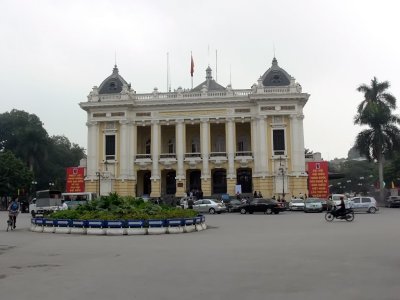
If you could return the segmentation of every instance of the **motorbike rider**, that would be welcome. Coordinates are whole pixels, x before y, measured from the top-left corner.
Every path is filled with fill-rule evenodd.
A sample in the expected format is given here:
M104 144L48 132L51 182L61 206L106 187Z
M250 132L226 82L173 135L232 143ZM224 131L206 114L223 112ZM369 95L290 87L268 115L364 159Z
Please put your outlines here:
M337 216L341 216L345 215L346 208L345 206L344 197L340 197L340 204L338 205L339 207L340 208L336 210L336 212Z

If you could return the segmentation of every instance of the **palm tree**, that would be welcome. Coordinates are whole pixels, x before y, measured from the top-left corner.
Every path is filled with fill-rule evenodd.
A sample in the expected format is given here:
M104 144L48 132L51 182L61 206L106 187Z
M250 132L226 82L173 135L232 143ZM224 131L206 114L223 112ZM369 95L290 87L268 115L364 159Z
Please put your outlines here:
M364 155L370 160L376 160L378 163L380 190L380 196L381 202L384 198L383 169L384 156L392 153L394 149L400 148L400 131L396 124L400 124L400 118L392 114L392 110L396 109L396 98L389 93L385 92L390 86L389 81L380 82L374 77L371 81L371 87L363 84L358 87L357 90L364 93L364 99L359 105L357 109L357 114L354 119L355 124L366 125L370 128L362 131L357 135L355 143L356 148L360 151L360 154Z

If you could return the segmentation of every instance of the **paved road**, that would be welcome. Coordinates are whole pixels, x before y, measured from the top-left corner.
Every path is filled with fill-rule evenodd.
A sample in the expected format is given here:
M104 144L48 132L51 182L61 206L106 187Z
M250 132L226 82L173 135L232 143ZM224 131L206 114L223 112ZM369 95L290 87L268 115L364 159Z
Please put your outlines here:
M287 212L280 215L247 215L231 214L207 216L207 221L211 228L205 231L187 234L154 236L85 236L33 233L29 231L29 216L25 214L20 218L16 232L5 232L2 226L0 232L0 299L45 299L141 299L203 299L324 299L400 299L400 209L382 209L377 215L357 214L354 222L336 221L332 223L325 222L322 214L305 214L301 212ZM0 216L0 224L5 226L6 214L2 212Z

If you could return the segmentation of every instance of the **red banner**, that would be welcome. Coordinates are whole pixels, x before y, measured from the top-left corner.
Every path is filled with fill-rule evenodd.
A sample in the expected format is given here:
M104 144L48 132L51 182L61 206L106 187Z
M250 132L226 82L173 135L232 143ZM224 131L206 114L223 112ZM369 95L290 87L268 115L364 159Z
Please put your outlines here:
M309 197L324 198L328 198L329 194L328 179L328 161L321 161L319 162L308 162L308 173L309 193Z
M69 167L68 169L67 167L66 186L66 192L70 193L75 192L83 192L85 191L84 172L84 167Z

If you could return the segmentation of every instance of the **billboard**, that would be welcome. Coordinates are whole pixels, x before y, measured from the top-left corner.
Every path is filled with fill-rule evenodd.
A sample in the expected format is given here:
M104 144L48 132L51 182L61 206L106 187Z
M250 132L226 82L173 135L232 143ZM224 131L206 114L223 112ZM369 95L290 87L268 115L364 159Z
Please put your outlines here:
M328 161L320 161L318 162L308 162L308 178L309 196L319 198L328 198L329 194L328 179Z
M70 193L75 192L84 192L85 190L84 171L84 167L68 167L67 169L66 184L66 192Z

